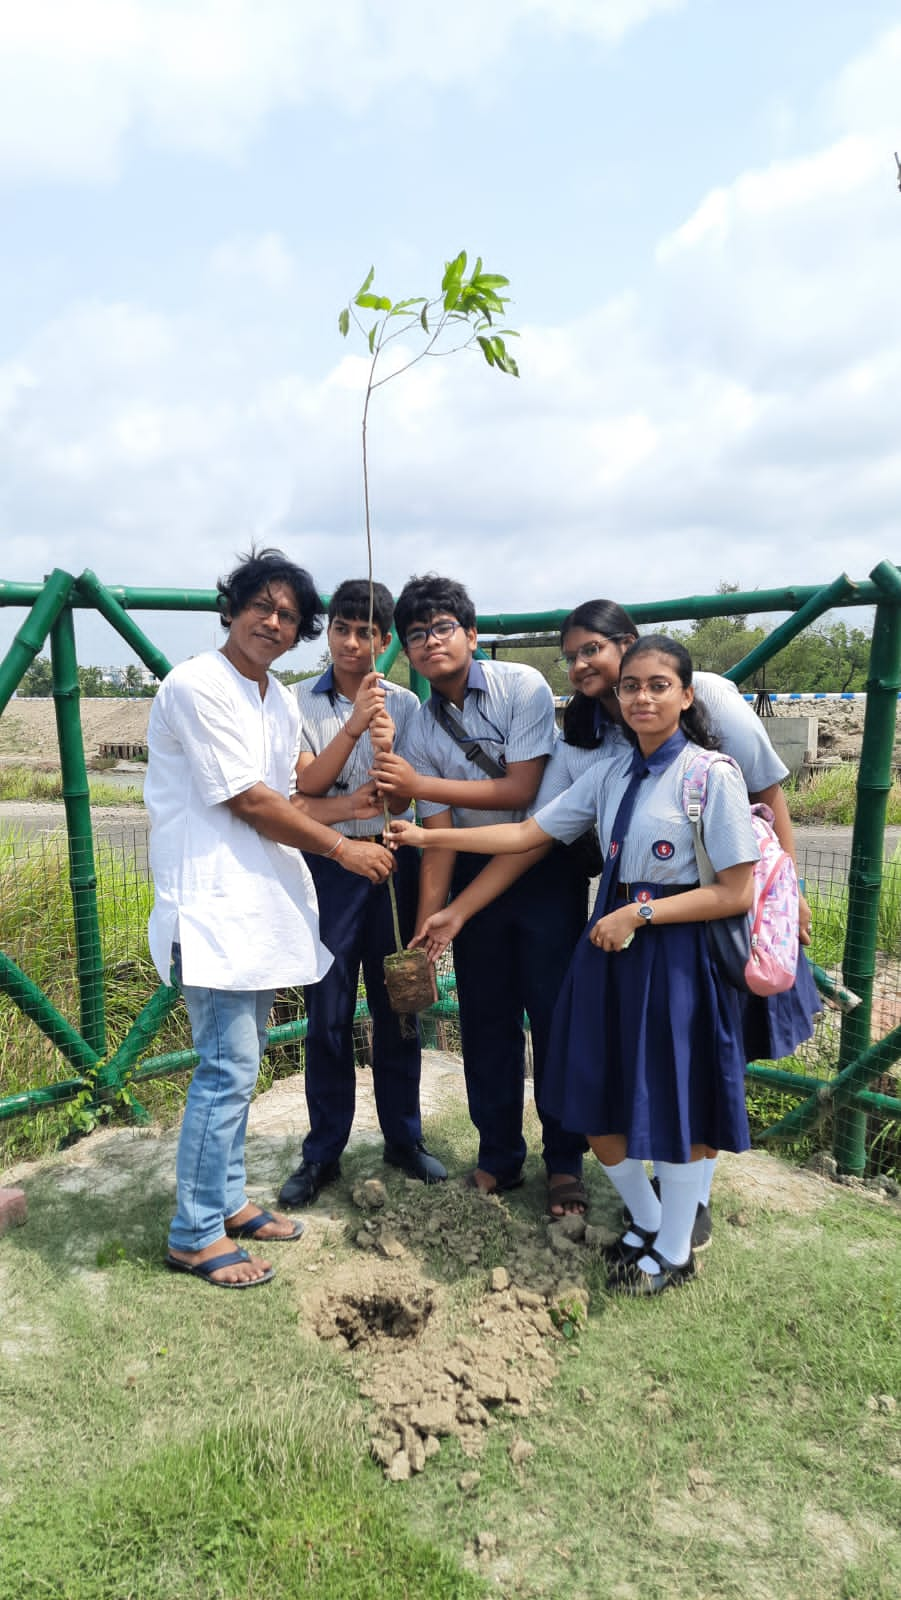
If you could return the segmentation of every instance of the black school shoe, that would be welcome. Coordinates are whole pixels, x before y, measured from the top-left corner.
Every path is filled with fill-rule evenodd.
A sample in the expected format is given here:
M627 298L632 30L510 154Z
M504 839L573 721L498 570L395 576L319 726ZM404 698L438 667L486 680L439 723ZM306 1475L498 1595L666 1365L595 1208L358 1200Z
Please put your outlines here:
M695 1252L702 1251L710 1245L712 1238L712 1218L710 1206L699 1202L691 1237L691 1249ZM623 1215L626 1232L633 1226L631 1214L624 1206ZM651 1178L651 1183L656 1195L660 1199L659 1180L656 1176Z
M426 1149L422 1140L410 1145L397 1145L386 1141L383 1158L385 1163L403 1171L409 1176L427 1184L439 1183L447 1179L447 1171L443 1164Z
M303 1161L284 1183L278 1195L279 1204L290 1210L303 1208L313 1203L322 1189L337 1180L341 1172L339 1160L322 1163Z
M689 1255L688 1259L683 1265L674 1265L663 1256L652 1246L642 1253L655 1261L661 1269L658 1273L649 1273L638 1268L638 1254L631 1260L614 1267L608 1275L607 1287L610 1291L636 1297L650 1297L686 1283L696 1276L696 1268L693 1251Z

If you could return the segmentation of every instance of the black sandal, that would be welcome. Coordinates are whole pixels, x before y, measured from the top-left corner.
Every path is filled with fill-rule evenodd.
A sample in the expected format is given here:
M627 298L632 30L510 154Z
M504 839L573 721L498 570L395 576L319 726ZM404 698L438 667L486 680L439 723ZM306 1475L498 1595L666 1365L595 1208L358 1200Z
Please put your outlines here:
M602 1254L613 1269L628 1265L639 1257L651 1253L656 1237L656 1230L647 1230L631 1222L623 1234L611 1244L603 1247ZM640 1243L634 1245L625 1242L628 1232L639 1236Z
M681 1286L696 1276L695 1258L691 1251L685 1264L678 1265L671 1263L654 1248L635 1251L632 1259L615 1267L608 1276L607 1289L635 1297L647 1297L659 1294L670 1288ZM661 1270L657 1273L650 1273L639 1268L638 1261L641 1255L647 1255L657 1263Z

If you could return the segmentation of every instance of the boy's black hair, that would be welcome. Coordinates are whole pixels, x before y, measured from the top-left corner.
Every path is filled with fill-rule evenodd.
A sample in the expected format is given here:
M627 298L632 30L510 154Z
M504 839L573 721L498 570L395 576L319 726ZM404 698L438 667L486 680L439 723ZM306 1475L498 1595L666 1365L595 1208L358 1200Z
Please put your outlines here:
M691 687L693 682L693 670L691 658L684 645L668 636L659 633L640 637L623 655L620 668L621 676L640 657L649 653L658 653L672 660L683 688ZM704 749L715 750L720 748L720 742L712 730L706 712L696 699L680 714L680 726L686 737ZM626 732L632 734L627 726Z
M422 576L411 577L404 586L395 606L394 621L402 645L406 645L407 630L414 623L430 623L436 615L445 614L453 617L466 629L474 629L476 625L476 613L474 605L465 587L454 580L431 573Z
M369 579L350 579L341 582L329 599L327 614L329 625L337 618L349 621L359 621L368 622L370 611ZM395 601L386 585L376 582L373 586L373 624L383 636L391 632Z
M226 577L217 580L217 606L223 628L229 630L232 620L260 594L266 595L272 583L282 583L292 589L300 619L292 648L302 640L309 641L319 637L323 628L324 608L314 581L308 572L289 560L283 552L274 548L257 549L252 546L249 552L240 558L239 563Z
M608 641L621 642L638 637L637 627L626 610L611 600L600 598L581 603L565 619L560 630L561 648L565 648L565 636L575 627L598 634ZM602 741L603 735L598 726L595 701L575 689L564 709L562 726L563 736L566 742L578 748L596 748Z

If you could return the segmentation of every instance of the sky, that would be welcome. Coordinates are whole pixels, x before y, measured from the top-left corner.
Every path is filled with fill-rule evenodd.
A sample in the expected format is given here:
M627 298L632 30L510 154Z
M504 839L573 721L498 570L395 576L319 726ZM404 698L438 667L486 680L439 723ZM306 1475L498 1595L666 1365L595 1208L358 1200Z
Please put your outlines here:
M865 578L879 559L900 557L901 204L894 153L901 150L901 25L891 0L495 0L81 0L0 1L0 580L38 582L55 567L129 587L210 589L252 542L277 545L311 571L322 593L366 569L359 431L369 358L362 338L340 339L336 316L370 269L390 299L437 294L445 262L462 249L508 279L519 380L492 371L474 351L418 364L373 395L368 434L376 575L397 592L410 574L436 569L466 582L481 612L564 609L601 594L627 603L714 591L721 579L748 589ZM211 616L136 615L173 661L222 641ZM104 621L79 611L75 630L82 663L125 664L135 658ZM25 613L0 607L0 653ZM282 665L310 666L322 646L306 646Z

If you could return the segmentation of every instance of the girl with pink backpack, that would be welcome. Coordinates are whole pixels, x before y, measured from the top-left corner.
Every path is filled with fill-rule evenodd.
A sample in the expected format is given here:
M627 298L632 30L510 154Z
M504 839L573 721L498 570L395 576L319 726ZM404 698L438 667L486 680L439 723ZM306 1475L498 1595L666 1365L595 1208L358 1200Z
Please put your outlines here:
M739 992L723 979L710 951L706 924L742 915L751 907L757 846L745 786L732 763L719 762L708 773L703 835L715 875L712 884L699 886L692 827L682 804L682 778L688 763L715 743L694 701L691 660L681 645L659 634L637 640L623 654L617 696L633 744L591 768L570 788L525 822L457 831L392 825L392 842L493 854L517 853L580 836L592 820L597 824L605 864L595 910L573 956L556 1009L543 1085L543 1101L566 1129L583 1132L633 1221L609 1253L611 1290L649 1296L690 1281L696 1271L691 1242L706 1159L720 1148L742 1152L750 1143L744 1095L744 1053ZM659 1200L644 1168L654 1161Z

